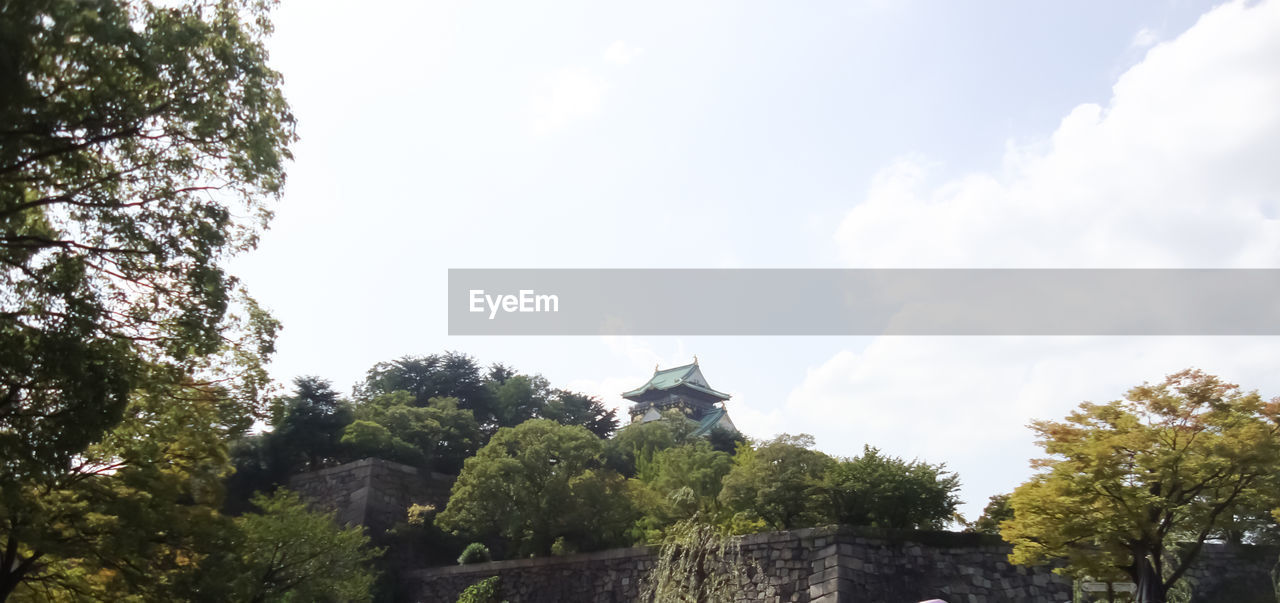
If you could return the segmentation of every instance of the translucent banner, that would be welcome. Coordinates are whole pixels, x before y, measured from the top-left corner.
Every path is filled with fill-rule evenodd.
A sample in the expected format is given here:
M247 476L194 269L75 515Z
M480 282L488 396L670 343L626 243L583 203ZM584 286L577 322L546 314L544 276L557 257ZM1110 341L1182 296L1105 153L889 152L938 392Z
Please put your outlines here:
M450 269L448 274L449 335L1280 335L1280 269L1196 269L1192 270L1092 269Z

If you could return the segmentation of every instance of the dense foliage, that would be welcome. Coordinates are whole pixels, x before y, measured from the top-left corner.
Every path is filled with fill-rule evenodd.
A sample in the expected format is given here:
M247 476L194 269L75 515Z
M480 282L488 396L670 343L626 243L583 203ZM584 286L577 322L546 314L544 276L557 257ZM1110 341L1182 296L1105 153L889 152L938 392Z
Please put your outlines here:
M254 305L224 268L230 257L252 247L270 215L265 204L279 194L294 132L292 116L279 90L280 76L266 65L265 37L270 30L266 3L247 0L205 0L180 5L139 0L2 0L0 6L0 282L0 600L20 590L58 599L146 589L181 589L191 543L211 540L196 532L218 522L209 514L225 464L224 437L247 428L261 412L262 391L268 381L261 362L271 352L276 322ZM145 540L151 526L171 525L162 538Z
M373 366L350 400L334 391L329 381L316 377L296 378L293 392L270 402L269 431L241 436L232 445L231 452L236 472L227 482L226 510L233 513L244 511L253 492L269 491L283 484L290 475L369 457L394 461L441 473L454 474L502 427L513 427L533 418L547 418L560 424L582 426L598 439L610 436L617 428L616 412L592 397L551 387L543 377L518 373L497 363L484 372L472 357L454 352L420 357L407 357Z
M374 575L368 564L382 552L368 546L370 540L360 527L337 527L332 515L311 511L297 495L286 490L279 490L271 496L257 495L252 502L261 512L247 513L236 519L240 542L233 596L226 600L251 601L370 601Z
M581 426L563 426L547 419L529 420L513 428L500 428L487 445L467 461L455 484L449 505L436 519L438 526L485 540L501 539L515 556L548 555L559 538L581 550L591 550L626 544L625 534L635 517L625 493L625 479L602 466L603 444L596 436Z
M956 494L960 486L958 476L945 470L944 466L886 456L875 448L867 445L862 456L839 462L825 474L823 487L831 506L832 519L841 524L864 525L896 529L926 529L939 530L952 520L960 502Z

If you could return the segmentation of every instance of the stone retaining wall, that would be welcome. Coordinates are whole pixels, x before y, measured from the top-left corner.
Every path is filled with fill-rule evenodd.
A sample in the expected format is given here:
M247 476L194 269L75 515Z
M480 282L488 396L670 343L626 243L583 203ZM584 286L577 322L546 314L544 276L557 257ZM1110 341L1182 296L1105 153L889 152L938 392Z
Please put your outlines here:
M742 557L754 568L742 589L738 602L850 603L911 603L936 598L955 603L1071 602L1073 584L1047 567L1030 568L1008 564L1009 546L996 537L948 532L903 532L847 527L827 527L746 536L740 540ZM656 549L640 547L569 556L423 569L408 573L404 590L414 602L453 602L466 587L489 576L500 576L503 598L511 603L592 602L613 603L638 600L643 581L656 562ZM1270 573L1280 554L1280 548L1242 545L1206 544L1187 576L1195 603L1270 603L1275 601Z
M894 533L878 530L828 527L745 536L741 539L742 555L758 568L743 586L740 601L801 602L820 603L918 601L939 597L951 602L994 603L1021 601L1070 601L1072 583L1046 570L1010 566L1006 560L1008 549L996 539L970 534L934 533ZM469 585L495 574L502 580L503 597L513 603L592 601L617 602L638 600L641 583L655 563L656 551L646 548L632 548L558 558L542 558L419 570L409 574L407 590L417 602L452 602Z
M454 476L422 471L412 466L374 458L369 458L337 466L293 476L287 485L317 507L336 511L336 518L340 523L365 526L375 541L381 541L386 530L405 520L408 507L413 504L431 504L442 510L448 500Z

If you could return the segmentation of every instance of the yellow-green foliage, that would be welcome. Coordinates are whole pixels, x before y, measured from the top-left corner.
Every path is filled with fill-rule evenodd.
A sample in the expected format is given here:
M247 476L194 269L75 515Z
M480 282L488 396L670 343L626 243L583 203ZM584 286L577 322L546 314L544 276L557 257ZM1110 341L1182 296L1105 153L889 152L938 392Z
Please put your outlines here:
M457 600L457 603L501 603L501 584L499 576L494 576L482 580L469 586L462 592Z
M1220 533L1232 516L1255 514L1280 503L1280 401L1265 401L1255 392L1243 393L1238 387L1193 369L1174 374L1158 385L1145 384L1129 391L1125 399L1104 404L1084 403L1064 421L1038 421L1032 424L1048 457L1034 462L1041 472L1014 491L1009 501L1015 517L1001 524L1001 535L1015 546L1010 560L1023 565L1065 560L1064 573L1107 579L1147 580L1162 598L1195 558L1196 547L1174 555L1174 542L1200 543Z

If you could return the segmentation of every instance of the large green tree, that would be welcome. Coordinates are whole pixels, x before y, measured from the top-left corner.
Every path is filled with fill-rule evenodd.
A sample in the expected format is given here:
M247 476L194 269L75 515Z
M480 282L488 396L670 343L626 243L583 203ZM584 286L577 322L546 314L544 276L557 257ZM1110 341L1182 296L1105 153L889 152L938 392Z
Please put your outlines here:
M546 419L532 419L513 428L502 427L474 457L467 459L445 510L435 520L444 529L474 538L501 538L515 555L548 554L558 539L573 549L586 550L625 543L625 535L635 518L626 495L624 480L613 471L602 468L603 444L594 434L579 426L565 426Z
M276 323L252 304L224 268L229 257L253 246L270 213L263 204L279 194L294 132L291 114L279 90L280 76L266 65L267 3L251 0L206 0L182 4L119 0L0 0L0 265L0 505L0 549L8 556L0 571L0 589L12 589L43 557L54 524L32 523L45 492L62 491L79 478L77 467L86 451L125 418L130 396L183 380L207 389L215 382L224 393L216 397L225 426L234 432L250 425L268 379L259 361L270 351Z
M354 418L351 404L341 398L328 381L314 376L305 376L294 379L295 389L292 395L281 397L271 403L271 430L267 445L277 448L274 456L288 464L283 469L288 472L317 470L341 457L340 440L343 430Z
M360 527L345 527L337 525L332 514L312 511L294 492L279 490L272 495L257 495L253 501L260 511L245 514L234 521L238 531L237 556L229 566L237 572L228 582L232 595L228 600L273 602L302 601L371 601L375 575L370 563L383 552L369 545L369 538Z
M941 466L916 460L908 461L883 454L875 447L865 446L863 455L839 461L829 469L824 477L823 489L830 502L831 516L836 523L900 529L941 529L954 518L959 501L957 494L960 485L958 476Z
M21 599L54 600L84 598L103 600L133 595L153 600L181 599L200 589L199 562L216 551L221 532L230 526L217 514L221 493L220 479L229 471L224 442L227 434L220 411L219 394L184 385L176 384L135 393L117 425L77 456L75 462L54 480L23 484L6 492L0 511L8 542L0 560L0 599L16 592Z
M472 357L457 351L425 356L406 356L392 361L376 363L367 373L365 380L357 388L357 397L369 400L381 395L402 391L410 393L416 406L427 406L431 398L448 397L457 399L460 408L471 410L483 427L495 426L497 420L492 391L480 367ZM499 375L507 374L500 371Z
M734 531L744 531L766 527L779 530L813 526L828 520L829 512L823 492L823 477L836 461L824 453L812 449L814 442L812 436L783 434L752 449L743 449L734 458L734 466L723 480L719 499L729 512L734 514Z
M1037 421L1032 424L1048 457L1034 462L1041 472L1014 491L1009 501L1015 516L1002 524L1002 536L1015 546L1010 560L1024 565L1062 559L1069 573L1104 579L1127 577L1138 585L1138 602L1164 603L1168 589L1186 573L1205 541L1234 517L1276 507L1280 499L1280 401L1265 401L1259 396L1194 369L1172 374L1162 382L1135 387L1121 400L1104 404L1084 403L1063 421Z
M643 513L635 528L636 540L658 542L678 522L697 518L702 521L716 523L721 513L721 506L718 498L724 478L733 467L733 458L727 453L713 449L709 442L700 438L690 443L656 452L649 461L642 456L636 479L631 480L631 492L635 507Z
M255 492L270 492L297 472L318 469L330 464L347 460L346 450L340 441L346 427L353 419L353 410L350 403L340 397L327 380L311 376L295 378L293 394L272 399L269 408L270 431L243 435L231 445L230 452L235 471L226 481L227 495L224 509L237 515L247 509Z
M1000 535L1000 525L1004 522L1014 518L1013 509L1009 506L1010 494L998 494L990 497L988 503L984 508L980 517L969 524L966 531L995 535Z
M541 417L550 419L566 425L581 425L602 438L609 438L618 428L619 424L617 419L616 410L607 408L599 399L584 394L557 389L553 391L552 395L540 413Z
M676 411L669 411L659 420L644 422L633 422L620 429L617 434L605 443L605 452L607 465L627 477L633 477L637 475L638 466L652 461L655 454L661 451L695 441L697 437L692 434L697 425Z
M344 428L341 441L347 455L356 458L371 456L405 463L437 471L456 474L462 467L464 460L475 453L481 437L478 425L471 412L460 408L456 398L432 398L425 407L415 406L412 396L406 392L396 392L377 397L360 405L356 412L356 420Z

